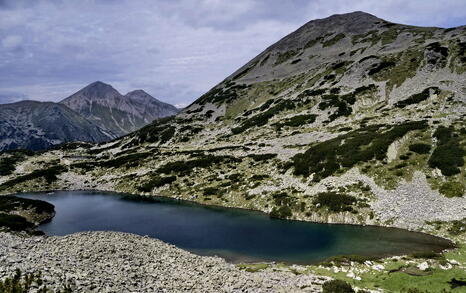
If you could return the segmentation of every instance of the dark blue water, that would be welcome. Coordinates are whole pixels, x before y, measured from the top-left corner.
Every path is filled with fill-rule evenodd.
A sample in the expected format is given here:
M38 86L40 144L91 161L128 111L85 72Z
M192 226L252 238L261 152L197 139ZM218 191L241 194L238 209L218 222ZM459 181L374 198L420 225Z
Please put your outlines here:
M217 255L235 262L262 261L277 261L291 263L315 263L331 256L353 254L377 256L393 255L424 251L441 250L450 244L444 240L423 234L410 232L404 230L378 227L322 224L272 219L262 213L236 209L209 207L166 199L149 199L121 194L83 191L57 192L51 194L22 194L23 197L44 200L55 205L56 215L51 222L43 224L38 228L49 235L64 235L84 231L109 230L127 232L154 237L196 253L204 255Z

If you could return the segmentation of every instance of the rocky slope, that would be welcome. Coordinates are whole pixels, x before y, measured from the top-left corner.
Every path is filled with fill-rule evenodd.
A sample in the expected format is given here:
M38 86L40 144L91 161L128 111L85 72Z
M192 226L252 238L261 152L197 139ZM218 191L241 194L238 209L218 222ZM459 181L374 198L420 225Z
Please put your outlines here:
M50 289L61 289L59 284L67 284L75 292L321 292L321 284L328 278L315 276L311 274L296 275L289 271L275 271L271 270L255 273L243 271L219 258L197 256L158 240L125 233L109 232L89 232L60 237L35 237L26 239L6 233L0 233L0 279L12 275L15 269L19 268L24 272L34 272L41 271L46 281L45 285Z
M104 189L151 195L159 194L209 204L254 209L269 213L274 217L336 223L372 224L430 231L435 221L450 222L466 218L465 176L466 112L466 26L448 29L416 27L391 23L361 11L312 21L268 48L176 116L159 120L118 140L92 147L72 146L29 157L18 162L12 174L0 178L0 191L4 193L27 190L72 189ZM35 171L51 169L58 178L49 183Z
M101 142L109 139L109 135L89 121L63 105L49 102L25 101L14 103L0 105L0 150L20 149L41 150L49 148L54 145L60 144L65 142L76 141Z
M94 82L67 98L60 102L89 120L108 132L115 138L121 136L138 129L150 123L155 119L174 115L178 113L178 109L170 104L164 103L154 98L142 90L135 90L123 96L110 85L100 82Z

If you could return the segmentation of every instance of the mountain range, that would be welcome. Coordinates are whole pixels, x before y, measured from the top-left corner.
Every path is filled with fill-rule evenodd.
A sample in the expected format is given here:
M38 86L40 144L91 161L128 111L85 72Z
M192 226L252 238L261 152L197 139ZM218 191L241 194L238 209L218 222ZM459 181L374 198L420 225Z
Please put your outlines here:
M369 224L405 228L437 234L446 232L449 225L466 217L466 172L465 168L466 146L466 87L466 26L451 28L419 27L392 23L363 12L354 12L311 21L265 50L175 116L158 120L109 143L79 148L69 146L59 151L33 155L18 162L16 172L4 177L0 190L7 192L35 189L98 189L149 195L160 195L212 205L252 209L268 213L273 217L329 223ZM20 176L43 168L56 172L56 181L48 182L39 176ZM89 118L92 114L93 103L71 104L69 97L66 102ZM85 89L76 96L90 96L92 91ZM133 125L125 122L117 125L121 128ZM74 162L70 157L86 158ZM445 226L436 230L434 223Z
M37 150L43 150L62 143L75 141L92 142L102 142L117 138L148 124L155 119L173 115L177 113L178 109L170 104L164 103L154 98L142 90L135 90L123 96L110 85L98 81L89 85L58 103L49 102L25 101L0 105L0 150L24 149Z

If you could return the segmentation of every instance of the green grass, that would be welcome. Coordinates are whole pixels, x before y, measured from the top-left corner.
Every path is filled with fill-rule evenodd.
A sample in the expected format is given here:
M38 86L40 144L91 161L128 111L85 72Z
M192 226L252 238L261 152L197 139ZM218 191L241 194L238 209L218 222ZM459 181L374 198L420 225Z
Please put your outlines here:
M347 272L340 272L336 273L331 269L324 268L313 266L310 271L319 274L329 276L333 278L344 280L354 287L373 289L381 289L385 292L425 292L429 293L450 292L448 293L465 292L466 287L460 287L452 288L449 282L453 279L460 280L466 280L466 275L464 271L461 267L455 266L448 270L444 270L439 267L439 264L445 263L445 259L458 261L462 265L466 265L466 247L461 247L444 253L444 257L436 258L430 258L429 270L423 271L416 268L417 264L425 261L425 257L418 259L380 260L381 264L386 268L381 271L376 271L363 264L356 264L350 267L355 270L364 270L364 272L354 272L362 279L359 281L346 276ZM347 262L344 267L349 268L349 264ZM414 261L414 264L407 263Z

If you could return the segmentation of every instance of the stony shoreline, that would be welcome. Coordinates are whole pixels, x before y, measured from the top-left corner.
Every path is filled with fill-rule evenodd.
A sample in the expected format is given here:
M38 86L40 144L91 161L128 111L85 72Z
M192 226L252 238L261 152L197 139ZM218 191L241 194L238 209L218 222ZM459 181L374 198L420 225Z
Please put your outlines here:
M77 292L321 292L321 284L329 278L306 274L296 275L289 271L275 271L271 269L253 273L242 270L218 257L210 257L198 256L156 239L120 232L85 232L59 237L39 236L25 237L8 233L0 233L0 279L11 276L17 267L24 272L41 272L48 288L57 289L64 284L69 285Z

